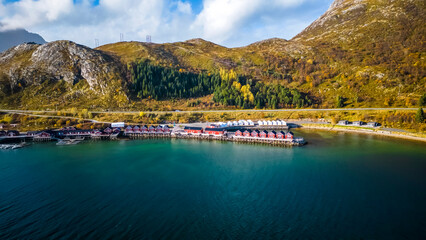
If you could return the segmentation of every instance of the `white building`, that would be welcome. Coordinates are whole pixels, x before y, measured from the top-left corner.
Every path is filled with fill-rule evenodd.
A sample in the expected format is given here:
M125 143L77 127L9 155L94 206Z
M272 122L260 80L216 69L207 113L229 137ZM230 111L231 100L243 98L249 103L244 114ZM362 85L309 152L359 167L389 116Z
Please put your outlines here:
M261 120L260 120L256 123L260 126L264 125L263 124L263 121Z
M286 126L287 125L286 121L280 120L281 124L282 125Z
M233 121L233 126L238 126L239 125L237 121Z
M263 125L266 125L264 126L268 125L267 121L263 120L262 124L263 122Z
M125 123L123 122L113 122L115 123L111 123L111 127L114 128L124 128L125 127Z
M254 126L254 122L251 120L246 121L248 122L249 126Z
M227 125L229 127L233 126L233 124L230 120L229 122L228 120Z
M277 125L278 125L277 121L273 120L275 121L272 121L272 125L276 126Z
M268 120L267 123L268 126L273 125L272 122L273 121Z

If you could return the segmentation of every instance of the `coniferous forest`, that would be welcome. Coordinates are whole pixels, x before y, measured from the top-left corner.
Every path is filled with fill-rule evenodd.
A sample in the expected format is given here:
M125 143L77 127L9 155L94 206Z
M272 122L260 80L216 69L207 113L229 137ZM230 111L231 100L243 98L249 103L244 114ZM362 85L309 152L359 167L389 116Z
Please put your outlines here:
M279 108L305 107L311 105L312 101L306 94L302 93L295 89L290 89L278 84L267 84L247 78L243 76L239 76L232 70L229 71L222 69L217 73L211 73L203 72L199 73L187 72L180 69L166 68L160 66L154 65L149 61L145 60L137 63L132 63L129 67L131 78L131 89L134 95L141 99L145 98L159 100L195 98L213 94L213 98L214 102L219 103L225 106L235 106L241 108L270 108L274 109Z

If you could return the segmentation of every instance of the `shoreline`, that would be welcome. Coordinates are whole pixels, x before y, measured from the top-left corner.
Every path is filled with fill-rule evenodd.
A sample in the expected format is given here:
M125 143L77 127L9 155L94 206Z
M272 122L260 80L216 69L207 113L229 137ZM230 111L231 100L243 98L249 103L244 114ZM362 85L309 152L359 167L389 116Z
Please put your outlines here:
M352 133L357 133L369 135L382 136L396 138L404 139L422 142L426 143L426 137L412 136L413 135L404 134L388 131L379 130L377 131L373 130L369 131L365 129L352 129L348 128L348 129L337 127L338 128L327 126L320 126L323 124L299 124L302 126L298 129L315 129L329 131L341 132Z

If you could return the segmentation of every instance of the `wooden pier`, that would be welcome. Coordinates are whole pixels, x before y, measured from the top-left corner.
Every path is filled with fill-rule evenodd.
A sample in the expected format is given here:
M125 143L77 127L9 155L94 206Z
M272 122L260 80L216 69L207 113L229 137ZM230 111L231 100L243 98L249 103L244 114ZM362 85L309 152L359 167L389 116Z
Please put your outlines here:
M256 144L263 144L275 146L286 146L284 147L293 146L302 146L306 144L304 140L300 138L292 139L294 140L284 139L257 138L255 137L239 137L224 135L219 136L200 134L192 134L170 133L142 133L138 134L127 134L128 137L132 139L150 139L163 138L186 139L202 140L213 141L222 141L243 143Z

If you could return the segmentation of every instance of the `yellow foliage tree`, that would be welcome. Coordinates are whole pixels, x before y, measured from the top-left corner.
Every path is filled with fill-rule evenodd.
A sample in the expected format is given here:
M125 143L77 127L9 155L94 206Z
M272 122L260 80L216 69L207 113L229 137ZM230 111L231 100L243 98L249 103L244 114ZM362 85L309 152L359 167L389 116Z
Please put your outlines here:
M241 93L243 94L244 100L247 100L252 103L254 102L254 96L252 92L250 90L250 86L251 85L247 84L241 87Z
M73 116L77 115L78 111L76 107L74 107L70 109L70 112Z
M233 85L239 92L241 89L241 83L237 82L239 81L235 81L234 80Z

